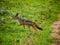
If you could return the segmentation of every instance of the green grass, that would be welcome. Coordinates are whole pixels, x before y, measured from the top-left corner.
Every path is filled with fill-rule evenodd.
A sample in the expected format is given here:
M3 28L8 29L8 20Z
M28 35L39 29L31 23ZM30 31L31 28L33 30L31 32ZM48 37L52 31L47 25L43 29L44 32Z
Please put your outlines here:
M43 0L45 1L41 0L8 0L7 2L5 1L6 2L1 1L0 4L1 2L0 6L4 8L1 8L1 10L4 10L0 12L0 14L1 18L0 16L1 21L0 24L1 22L0 27L0 44L3 45L16 45L14 44L19 45L30 45L28 44L33 45L49 45L55 41L50 35L52 30L52 28L50 27L52 23L53 22L57 20L57 13L59 12L59 8L58 10L57 5L56 7L54 2L53 4L54 1L50 0ZM19 17L28 19L34 21L32 22L36 22L37 25L43 28L43 31L38 31L40 32L36 34L33 28L31 26L30 30L27 25L24 30L24 27L20 25L21 26L17 26L19 25L17 20L14 20L13 16L18 12L19 13ZM10 10L8 11L6 13L6 10ZM58 7L60 6L56 3L58 6ZM6 15L4 14L7 13ZM29 42L27 41L30 40ZM5 19L2 19L3 18Z

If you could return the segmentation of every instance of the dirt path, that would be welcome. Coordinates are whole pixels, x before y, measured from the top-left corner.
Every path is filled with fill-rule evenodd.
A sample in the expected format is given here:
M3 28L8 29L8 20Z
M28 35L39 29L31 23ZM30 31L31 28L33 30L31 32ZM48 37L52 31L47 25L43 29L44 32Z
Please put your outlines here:
M51 26L53 29L51 35L52 37L56 39L56 42L50 45L60 45L60 21L55 21Z

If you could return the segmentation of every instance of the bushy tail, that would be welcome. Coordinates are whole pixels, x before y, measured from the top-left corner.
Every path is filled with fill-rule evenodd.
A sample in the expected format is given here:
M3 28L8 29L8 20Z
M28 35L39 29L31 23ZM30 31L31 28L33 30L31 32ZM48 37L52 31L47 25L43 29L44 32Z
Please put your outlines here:
M42 28L36 25L36 29L37 28L40 30L44 30Z

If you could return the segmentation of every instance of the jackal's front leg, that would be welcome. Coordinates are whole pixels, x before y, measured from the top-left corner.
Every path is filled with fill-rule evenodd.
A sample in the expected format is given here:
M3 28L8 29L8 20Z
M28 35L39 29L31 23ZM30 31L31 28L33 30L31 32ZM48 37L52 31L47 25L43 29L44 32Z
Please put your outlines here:
M23 26L25 30L25 25L23 25Z

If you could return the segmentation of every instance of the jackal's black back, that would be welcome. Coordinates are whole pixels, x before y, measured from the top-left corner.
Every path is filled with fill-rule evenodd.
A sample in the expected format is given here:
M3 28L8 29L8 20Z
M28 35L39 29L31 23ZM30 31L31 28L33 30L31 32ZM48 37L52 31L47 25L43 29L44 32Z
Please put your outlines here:
M33 22L30 20L22 19L22 21L27 22Z

